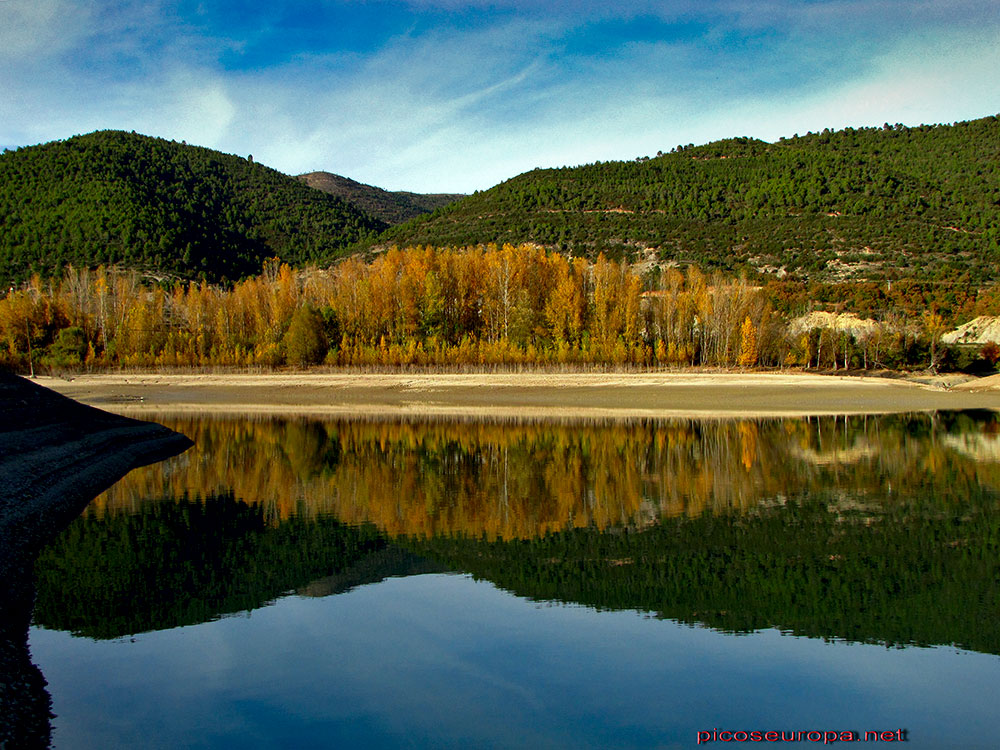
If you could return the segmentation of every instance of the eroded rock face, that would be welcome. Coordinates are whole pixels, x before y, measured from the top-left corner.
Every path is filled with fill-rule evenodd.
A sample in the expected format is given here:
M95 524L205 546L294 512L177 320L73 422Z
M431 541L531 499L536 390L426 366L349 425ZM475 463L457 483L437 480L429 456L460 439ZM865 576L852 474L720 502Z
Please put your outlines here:
M872 334L878 329L878 323L874 320L867 318L863 319L852 313L835 313L819 311L815 311L789 322L789 331L794 334L806 333L814 328L831 330L848 333L856 340Z
M0 748L31 748L49 745L51 703L42 674L31 662L27 641L35 592L32 577L34 560L42 546L82 511L90 500L134 468L178 454L192 445L189 439L158 424L121 417L81 404L16 376L0 374Z
M980 316L964 324L955 330L945 334L941 338L942 342L948 344L958 344L981 345L989 343L1000 343L1000 317L992 316Z

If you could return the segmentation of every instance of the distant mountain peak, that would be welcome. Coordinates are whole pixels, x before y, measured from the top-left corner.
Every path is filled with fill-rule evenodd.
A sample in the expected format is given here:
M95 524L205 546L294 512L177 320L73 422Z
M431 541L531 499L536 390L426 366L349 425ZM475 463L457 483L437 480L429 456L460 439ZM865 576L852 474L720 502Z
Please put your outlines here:
M399 224L421 215L426 214L465 197L461 194L421 194L403 191L392 192L373 186L361 183L343 176L323 171L317 171L296 176L297 179L313 188L335 196L352 204L370 215L391 225Z

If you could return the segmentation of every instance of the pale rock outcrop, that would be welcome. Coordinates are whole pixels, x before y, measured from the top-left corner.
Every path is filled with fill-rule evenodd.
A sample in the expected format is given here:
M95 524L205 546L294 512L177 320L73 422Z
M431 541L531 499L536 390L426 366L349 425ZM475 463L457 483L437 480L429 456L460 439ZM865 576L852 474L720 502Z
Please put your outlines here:
M859 339L874 333L878 328L879 324L871 319L863 319L852 313L836 313L820 311L814 311L791 321L789 325L789 331L794 334L804 333L814 329L826 329L850 333L854 339Z
M946 344L984 345L991 342L1000 344L1000 317L994 316L980 316L960 326L955 330L945 334L941 337L941 341Z

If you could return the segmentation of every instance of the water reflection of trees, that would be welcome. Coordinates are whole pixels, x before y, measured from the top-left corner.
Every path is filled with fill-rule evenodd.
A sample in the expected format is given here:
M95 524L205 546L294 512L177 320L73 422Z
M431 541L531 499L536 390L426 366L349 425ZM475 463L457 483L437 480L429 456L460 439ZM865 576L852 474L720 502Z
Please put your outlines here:
M785 504L738 516L665 519L647 529L610 534L591 529L573 529L536 538L505 541L452 537L407 540L404 544L414 552L487 580L519 596L537 600L571 602L602 609L643 611L680 622L706 625L728 632L747 632L770 627L798 635L893 645L952 645L1000 655L1000 621L994 616L1000 603L1000 516L995 492L981 490L963 500L962 508L952 513L916 498L878 508L858 503L832 505L809 495L788 498Z
M526 597L581 603L601 609L635 609L733 632L775 627L803 635L898 644L956 644L1000 654L1000 633L995 618L1000 544L998 422L994 414L957 413L838 419L573 423L524 423L193 419L164 421L194 438L198 447L152 471L137 471L104 495L39 560L38 622L100 638L183 624L259 606L292 588L333 594L361 581L436 569L462 570Z
M95 524L93 509L73 522L41 553L35 565L38 592L33 616L37 624L95 638L113 638L125 635L204 622L228 614L256 609L293 590L308 586L321 578L343 577L343 589L367 580L379 580L401 563L400 553L387 555L388 543L371 525L347 526L331 518L309 519L296 516L277 524L268 524L261 506L247 504L227 493L199 498L178 497L145 504L138 513L107 516ZM353 566L376 559L370 578Z
M160 419L193 438L197 447L163 467L137 471L94 502L98 513L133 510L150 497L208 496L226 492L264 506L264 516L273 520L331 515L346 523L371 522L391 536L467 535L495 539L529 538L569 528L644 527L658 518L747 511L786 496L809 492L881 503L918 494L943 502L958 501L979 487L1000 487L1000 464L991 453L1000 442L994 414L957 413L869 417L711 421L688 420L575 423L436 422L260 419Z

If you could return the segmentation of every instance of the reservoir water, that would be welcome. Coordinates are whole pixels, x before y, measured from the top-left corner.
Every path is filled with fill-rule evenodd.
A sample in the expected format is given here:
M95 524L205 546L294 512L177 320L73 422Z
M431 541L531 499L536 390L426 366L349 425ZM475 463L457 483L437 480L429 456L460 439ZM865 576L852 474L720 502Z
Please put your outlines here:
M873 736L919 748L996 748L994 686L1000 683L1000 423L996 414L966 412L869 417L708 421L531 422L332 420L154 415L196 442L187 453L132 473L99 498L42 553L36 564L37 594L29 648L51 695L55 747L661 748L771 744L811 746Z

